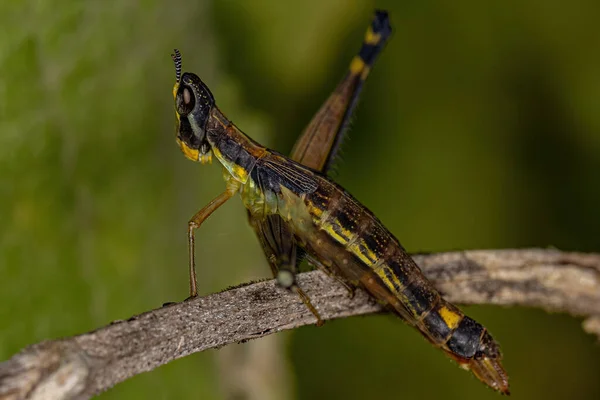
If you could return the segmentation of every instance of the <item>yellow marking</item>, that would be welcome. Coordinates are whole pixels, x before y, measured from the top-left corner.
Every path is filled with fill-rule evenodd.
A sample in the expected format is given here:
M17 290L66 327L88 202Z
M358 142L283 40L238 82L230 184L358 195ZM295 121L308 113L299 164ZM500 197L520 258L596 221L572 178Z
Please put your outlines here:
M333 225L328 223L325 225L321 225L321 229L325 230L328 234L338 242L343 245L345 245L348 241L347 239L339 234L333 229ZM343 234L347 233L342 230Z
M370 72L370 66L366 65L361 74L361 80L365 81Z
M225 164L226 163L220 160L223 160L223 157L220 151L217 147L214 147L212 150L216 157L221 161L224 166Z
M344 246L348 246L349 243L353 243L356 239L357 235L351 231L345 228L340 224L338 220L334 220L333 223L326 221L320 228L324 230L337 241ZM370 266L372 262L366 258L359 252L361 251L355 252L353 250L353 253ZM337 233L334 229L334 224L338 227L342 234Z
M450 329L455 329L458 325L461 319L461 315L456 313L445 306L442 306L439 310L439 314L446 324Z
M349 250L369 267L372 267L376 261L377 258L375 254L365 245L363 240L360 240L360 243L353 243L348 246ZM361 252L361 247L367 250L365 255L362 250Z
M365 264L369 267L370 267L374 264L373 261L366 256L361 252L358 249L358 251L354 248L350 250L353 251L351 252ZM355 247L357 246L353 246L351 247Z
M201 164L205 164L207 163L212 164L212 153L209 152L208 154L204 154L199 156L199 160Z
M382 270L378 270L380 271L376 271L376 273L382 281L387 288L394 292L395 292L395 289L393 287L393 286L388 278L383 272Z
M176 82L173 88L173 96L175 100L176 98L178 89L180 85L180 83L178 82Z
M324 213L319 209L315 207L310 207L310 209L321 221L320 228L324 231L339 243L345 246L348 250L365 264L368 268L373 268L377 261L377 255L365 244L364 240L360 239L357 234L341 226L338 220L334 220L333 223L326 221L327 218L323 216L329 213ZM334 224L338 227L341 233L338 233L334 228Z
M376 271L377 270L382 268L383 266L387 267L387 265L385 265L385 258L381 257L383 258L379 258L371 268Z
M390 274L393 278L395 284L401 291L403 288L403 286L399 279L397 275L392 272L388 265L385 265L384 268L386 268L390 271L389 276Z
M364 69L366 65L364 61L361 57L357 56L355 56L352 60L350 66L350 72L355 75L357 75L361 73Z
M375 272L381 279L386 285L389 290L394 293L396 297L400 297L402 293L396 290L397 287L401 291L403 288L403 286L400 282L397 276L391 272L387 274L383 271L390 268L386 264L381 268L375 269ZM393 279L393 283L389 278L390 275Z
M353 240L353 239L356 235L352 232L349 230L344 228L339 222L339 220L334 220L334 223L338 226L341 231L341 233L348 239L344 239L347 241L345 242L349 242ZM330 225L333 226L333 224Z
M242 182L246 182L248 179L248 174L245 168L241 167L240 165L234 164L233 165L232 170L233 170L232 174L236 177L238 177Z
M176 139L178 145L185 156L187 158L191 160L196 162L200 161L199 156L199 150L188 147L185 143L178 139Z
M309 211L310 214L314 215L315 218L321 218L323 214L323 210L317 207L315 207L313 203L310 203L308 207Z
M245 184L248 180L248 174L246 170L242 167L231 162L225 159L220 151L217 147L212 147L212 151L216 157L221 163L229 173L237 181Z
M377 33L378 34L374 33L371 27L369 27L365 35L364 43L370 45L376 45L380 42L381 38L381 34Z

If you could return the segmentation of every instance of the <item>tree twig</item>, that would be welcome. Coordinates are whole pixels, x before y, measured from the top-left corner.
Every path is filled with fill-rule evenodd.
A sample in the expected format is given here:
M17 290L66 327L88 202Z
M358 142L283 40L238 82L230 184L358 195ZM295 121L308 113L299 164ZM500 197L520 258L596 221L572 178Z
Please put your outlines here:
M192 353L257 338L280 331L314 323L315 319L297 297L278 288L273 281L264 281L150 311L127 320L116 322L95 331L63 339L44 342L30 346L0 365L0 399L84 399L103 391L128 378ZM450 301L461 304L492 304L530 306L585 317L584 330L600 336L600 254L570 253L547 249L526 249L522 250L482 250L419 255L414 258L427 276ZM381 312L382 308L359 290L351 300L344 288L318 271L299 275L299 284L311 298L325 320Z

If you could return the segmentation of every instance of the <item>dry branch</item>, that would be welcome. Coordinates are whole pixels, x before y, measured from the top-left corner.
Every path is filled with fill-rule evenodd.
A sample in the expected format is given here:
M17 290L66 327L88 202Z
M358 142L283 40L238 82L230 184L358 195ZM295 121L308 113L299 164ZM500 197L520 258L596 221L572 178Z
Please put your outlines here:
M265 281L157 309L78 336L31 345L0 365L0 399L84 399L103 391L128 378L192 353L257 338L280 331L314 323L315 319L296 297L278 288L273 281ZM492 304L528 306L585 317L584 330L600 336L600 254L569 253L556 250L528 249L524 250L480 250L414 256L427 276L451 302L463 304ZM324 320L380 312L382 308L360 290L351 300L344 288L316 270L299 276L299 283L317 306Z

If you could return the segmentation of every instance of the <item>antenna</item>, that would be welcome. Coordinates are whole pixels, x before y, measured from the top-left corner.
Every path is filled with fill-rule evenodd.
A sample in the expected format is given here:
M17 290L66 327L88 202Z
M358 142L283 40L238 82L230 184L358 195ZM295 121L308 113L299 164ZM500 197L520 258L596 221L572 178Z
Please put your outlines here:
M178 49L174 49L174 54L171 54L171 58L172 58L175 65L176 74L176 78L177 82L180 82L181 78L182 64L182 59L180 51Z

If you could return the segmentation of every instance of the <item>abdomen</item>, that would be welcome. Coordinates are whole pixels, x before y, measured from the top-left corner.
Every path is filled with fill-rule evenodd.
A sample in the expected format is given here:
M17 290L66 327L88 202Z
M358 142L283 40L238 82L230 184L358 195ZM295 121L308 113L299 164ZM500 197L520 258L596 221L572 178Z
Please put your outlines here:
M381 223L373 214L338 186L326 181L320 182L319 189L305 198L305 203L313 220L315 230L311 232L300 232L302 246L315 258L322 261L336 273L355 285L363 287L382 303L389 306L410 324L415 326L434 344L444 347L464 318L464 314L457 308L443 299L439 293L426 278L398 241Z

